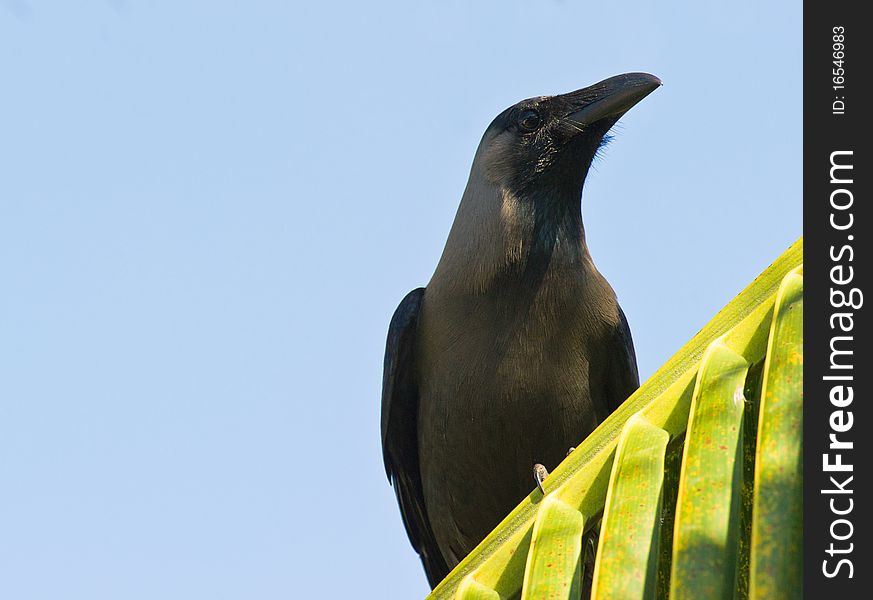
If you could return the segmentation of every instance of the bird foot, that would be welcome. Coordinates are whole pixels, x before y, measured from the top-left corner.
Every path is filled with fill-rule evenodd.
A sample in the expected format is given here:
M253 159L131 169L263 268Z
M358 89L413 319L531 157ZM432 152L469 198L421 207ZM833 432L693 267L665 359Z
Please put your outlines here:
M538 489L545 495L545 492L543 486L543 481L547 478L549 474L547 468L541 464L537 463L533 466L534 481L535 480Z
M534 478L538 489L545 495L543 484L544 480L548 477L549 473L545 466L537 462L533 467ZM566 456L569 456L575 449L575 447L570 447L567 452Z

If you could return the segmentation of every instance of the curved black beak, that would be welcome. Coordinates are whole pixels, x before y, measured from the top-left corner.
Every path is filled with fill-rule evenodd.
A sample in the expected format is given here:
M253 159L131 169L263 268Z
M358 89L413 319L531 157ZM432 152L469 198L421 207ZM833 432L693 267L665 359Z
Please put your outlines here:
M662 85L661 80L653 75L642 73L630 73L612 77L590 86L565 95L572 105L578 107L567 115L568 119L579 125L585 126L610 117L619 118L645 97Z

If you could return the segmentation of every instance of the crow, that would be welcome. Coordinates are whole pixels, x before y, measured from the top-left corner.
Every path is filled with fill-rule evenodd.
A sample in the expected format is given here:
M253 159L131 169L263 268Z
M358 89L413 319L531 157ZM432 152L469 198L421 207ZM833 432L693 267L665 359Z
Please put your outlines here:
M427 287L413 290L401 302L390 322L384 364L381 425L384 465L394 488L409 539L421 558L430 586L435 587L538 483L581 441L640 385L630 329L612 288L595 267L587 248L581 212L581 195L587 172L608 131L624 113L662 84L650 74L630 72L567 94L526 99L500 113L486 129L474 158L469 179L439 263Z

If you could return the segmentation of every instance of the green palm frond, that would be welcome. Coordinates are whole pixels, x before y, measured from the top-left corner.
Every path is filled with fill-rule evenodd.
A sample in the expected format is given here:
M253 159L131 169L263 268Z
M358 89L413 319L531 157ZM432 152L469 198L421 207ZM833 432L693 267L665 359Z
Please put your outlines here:
M545 496L535 489L428 597L435 600L578 598L585 578L587 532L599 525L600 529L591 582L592 598L799 598L801 591L802 497L802 238L732 301L589 436L544 482Z

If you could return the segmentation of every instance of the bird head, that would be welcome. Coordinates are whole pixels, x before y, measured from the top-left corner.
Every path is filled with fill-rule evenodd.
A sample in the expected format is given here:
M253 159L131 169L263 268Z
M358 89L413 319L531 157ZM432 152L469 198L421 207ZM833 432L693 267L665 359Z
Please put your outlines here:
M624 113L662 84L658 78L644 73L630 73L612 77L588 87L562 95L539 97L524 100L507 109L495 118L486 131L480 144L477 160L483 169L483 175L493 184L518 197L524 197L539 191L551 196L567 194L578 199L589 168L608 131Z
M534 273L525 280L532 290L544 269L555 259L575 265L589 264L580 207L582 188L591 163L609 130L623 114L662 84L658 78L645 73L630 73L609 78L593 85L567 94L524 100L505 110L493 120L483 136L475 156L466 188L440 262L428 288L444 286L482 292L500 274L509 269Z

